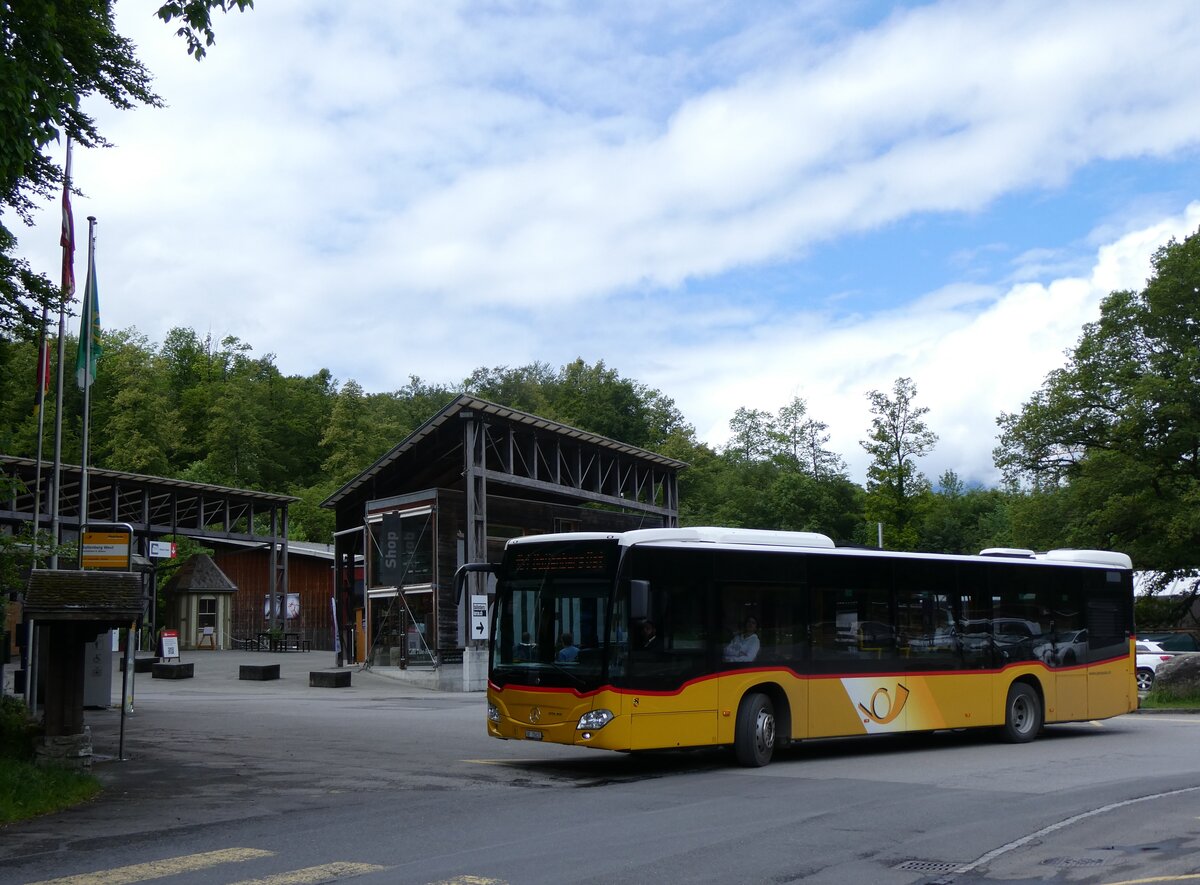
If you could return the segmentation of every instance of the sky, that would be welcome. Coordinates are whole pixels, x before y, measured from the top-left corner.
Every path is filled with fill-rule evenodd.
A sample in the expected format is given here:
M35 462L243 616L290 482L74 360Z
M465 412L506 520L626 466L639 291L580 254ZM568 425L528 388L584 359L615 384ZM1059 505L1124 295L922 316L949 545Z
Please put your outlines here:
M429 383L458 384L476 368L597 361L671 398L702 441L721 446L738 407L773 412L801 397L859 483L865 479L870 393L911 377L938 446L917 465L932 480L951 469L970 484L995 485L996 417L1019 410L1071 349L1109 291L1144 287L1155 249L1200 230L1200 19L1189 2L866 2L859 0L609 2L258 0L253 11L216 16L217 41L200 63L144 3L117 2L117 30L134 41L167 108L118 111L96 101L86 105L113 147L73 154L77 232L95 215L101 318L105 329L135 328L157 346L172 327L241 339L287 374L310 375L322 368L373 393L400 389L415 375ZM57 205L50 204L19 234L21 254L54 279L59 265Z

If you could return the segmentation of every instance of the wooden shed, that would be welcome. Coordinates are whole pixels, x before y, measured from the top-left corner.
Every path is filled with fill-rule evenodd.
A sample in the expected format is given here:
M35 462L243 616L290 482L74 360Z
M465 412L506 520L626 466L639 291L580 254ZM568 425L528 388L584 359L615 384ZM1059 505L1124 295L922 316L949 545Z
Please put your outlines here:
M207 554L197 553L181 566L162 589L166 604L166 626L178 630L180 649L232 649L232 600L238 589Z

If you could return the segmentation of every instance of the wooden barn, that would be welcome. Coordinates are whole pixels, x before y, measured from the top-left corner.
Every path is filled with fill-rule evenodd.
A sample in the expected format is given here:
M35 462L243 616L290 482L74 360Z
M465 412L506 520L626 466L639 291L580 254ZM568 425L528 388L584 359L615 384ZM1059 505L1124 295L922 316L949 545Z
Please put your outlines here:
M333 547L329 545L291 541L289 545L287 597L276 600L277 610L284 613L283 632L296 635L304 647L320 650L332 650L334 641L331 600L333 593ZM257 635L271 629L269 584L266 578L270 573L270 550L259 544L232 543L216 539L202 539L202 543L214 550L213 562L237 589L231 600L230 633L233 646L245 647L257 643Z
M435 666L458 663L472 642L469 596L485 596L489 589L474 574L461 600L454 590L455 570L464 563L498 559L505 542L515 536L563 531L612 531L677 525L677 473L685 464L662 455L463 394L322 503L336 511L334 579L338 594L339 625L356 628L341 637L348 656L380 666Z

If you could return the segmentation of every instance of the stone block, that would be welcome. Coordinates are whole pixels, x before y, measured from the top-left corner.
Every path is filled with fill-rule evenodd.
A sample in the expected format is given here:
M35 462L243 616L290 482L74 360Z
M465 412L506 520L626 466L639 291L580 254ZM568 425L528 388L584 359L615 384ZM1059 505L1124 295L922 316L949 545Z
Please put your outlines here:
M152 678L175 679L181 679L194 678L194 663L170 662L159 662L152 665Z
M93 748L90 731L90 727L85 727L83 733L71 735L45 737L35 746L35 764L42 767L61 767L79 771L89 771L93 760Z
M332 688L351 687L351 670L324 670L322 671L310 671L310 687L328 687Z
M135 656L133 673L152 673L153 665L159 662L158 656ZM124 672L126 668L126 658L121 654L119 667L121 672Z
M276 680L280 678L280 664L264 664L262 665L240 665L239 670L239 680L261 681Z

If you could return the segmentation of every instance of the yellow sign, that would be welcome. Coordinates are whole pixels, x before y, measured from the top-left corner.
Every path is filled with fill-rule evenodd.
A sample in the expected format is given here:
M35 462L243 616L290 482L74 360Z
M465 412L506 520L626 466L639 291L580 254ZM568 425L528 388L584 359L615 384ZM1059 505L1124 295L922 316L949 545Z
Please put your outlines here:
M128 571L131 566L132 533L125 531L84 531L82 535L80 553L82 569L107 569Z

